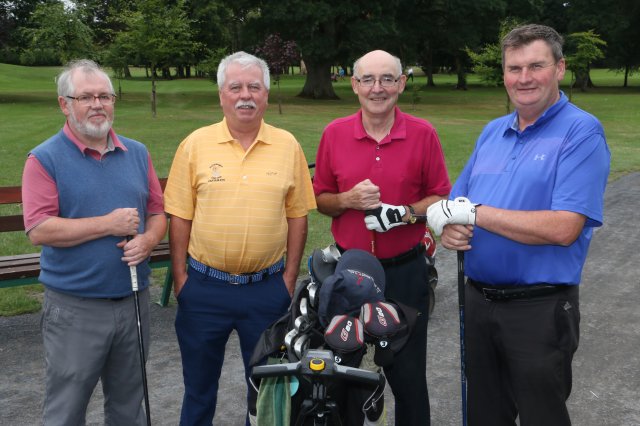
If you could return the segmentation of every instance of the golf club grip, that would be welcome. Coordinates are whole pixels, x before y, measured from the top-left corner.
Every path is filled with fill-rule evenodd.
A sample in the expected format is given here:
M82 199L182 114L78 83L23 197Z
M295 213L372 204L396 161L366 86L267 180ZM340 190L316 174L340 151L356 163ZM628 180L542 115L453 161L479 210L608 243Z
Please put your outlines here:
M355 382L370 385L376 385L382 388L385 386L385 379L383 375L379 373L377 373L367 370L357 368L338 365L334 365L334 376L351 382Z
M131 279L132 291L137 292L139 289L137 275L137 267L135 266L130 266L130 273ZM131 241L133 237L133 236L129 235L126 237L127 241Z
M300 362L294 363L273 364L269 365L257 366L253 368L251 376L255 378L259 379L267 377L272 377L289 376L297 374L299 370Z

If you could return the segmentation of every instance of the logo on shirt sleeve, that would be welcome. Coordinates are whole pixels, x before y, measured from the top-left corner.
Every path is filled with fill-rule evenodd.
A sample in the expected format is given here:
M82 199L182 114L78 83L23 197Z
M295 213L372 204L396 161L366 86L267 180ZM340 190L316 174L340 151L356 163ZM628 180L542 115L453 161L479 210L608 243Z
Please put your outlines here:
M209 166L211 170L211 177L208 182L224 182L225 180L222 176L221 170L223 166L218 163L214 163Z

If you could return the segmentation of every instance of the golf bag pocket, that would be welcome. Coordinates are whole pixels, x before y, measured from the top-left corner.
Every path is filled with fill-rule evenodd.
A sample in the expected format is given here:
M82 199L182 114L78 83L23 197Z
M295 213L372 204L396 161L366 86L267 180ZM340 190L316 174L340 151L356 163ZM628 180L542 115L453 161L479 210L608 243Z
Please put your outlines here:
M362 322L358 318L346 315L335 315L325 330L324 336L325 342L334 353L336 363L342 365L353 367L358 367L362 359L365 350L363 329Z

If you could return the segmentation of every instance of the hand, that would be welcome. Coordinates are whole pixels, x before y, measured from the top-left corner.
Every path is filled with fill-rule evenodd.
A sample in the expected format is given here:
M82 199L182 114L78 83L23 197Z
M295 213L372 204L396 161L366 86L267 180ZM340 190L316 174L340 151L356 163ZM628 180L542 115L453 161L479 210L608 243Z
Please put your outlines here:
M117 244L118 247L123 249L123 257L120 259L129 266L134 266L140 263L149 257L154 246L145 235L147 234L139 234L131 239L124 239Z
M383 203L381 207L373 210L369 210L365 211L365 222L367 229L379 232L385 232L390 229L397 226L407 224L401 220L407 212L404 206L396 206Z
M380 191L378 186L372 183L369 179L365 179L354 186L351 190L347 191L348 205L349 208L359 210L365 210L380 208Z
M471 225L475 225L476 221L476 208L477 204L472 203L466 197L458 197L452 201L450 200L442 200L431 205L427 210L427 220L429 225L438 237L442 234L444 226L450 224Z
M110 223L111 231L112 235L121 236L136 235L138 232L138 227L140 220L138 212L136 208L119 208L114 210L105 216Z

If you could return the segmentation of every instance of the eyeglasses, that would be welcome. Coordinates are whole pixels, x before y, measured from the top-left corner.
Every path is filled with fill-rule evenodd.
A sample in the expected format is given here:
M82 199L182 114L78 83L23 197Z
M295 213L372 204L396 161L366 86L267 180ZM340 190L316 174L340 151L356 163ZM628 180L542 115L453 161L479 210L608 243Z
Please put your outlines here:
M526 68L529 74L535 74L539 73L545 69L550 67L556 65L556 62L548 64L540 63L533 63L528 65L524 67L516 66L507 66L506 70L509 74L516 75L521 74L523 69Z
M64 97L77 101L79 105L84 106L88 106L93 105L96 99L100 102L100 104L104 106L108 106L114 104L116 99L116 95L112 94L102 94L98 95L81 95L77 97L69 96Z
M376 79L372 77L367 76L362 78L354 78L361 86L366 87L373 87L377 81L381 85L379 86L386 87L391 87L395 85L399 81L400 77L384 76L383 75L380 79Z

